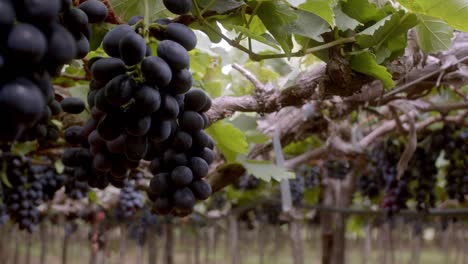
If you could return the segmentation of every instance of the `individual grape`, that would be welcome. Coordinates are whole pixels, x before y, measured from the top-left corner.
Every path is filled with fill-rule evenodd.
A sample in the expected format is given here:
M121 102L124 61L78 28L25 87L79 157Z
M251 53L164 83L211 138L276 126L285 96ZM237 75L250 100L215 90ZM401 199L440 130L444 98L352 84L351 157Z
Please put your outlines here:
M163 0L164 6L171 12L175 14L182 15L188 13L192 8L192 0Z
M166 95L162 97L161 107L159 111L160 117L162 120L175 119L179 114L179 106L176 99L172 96L167 94Z
M84 111L85 107L85 103L79 98L75 97L67 97L60 102L61 106L61 107L65 112L74 114L78 114Z
M148 141L146 136L137 136L127 135L126 140L126 156L129 160L136 161L143 159L147 152L148 148Z
M98 91L94 97L95 97L95 102L94 104L97 109L105 113L111 113L117 110L118 108L115 106L111 104L110 104L106 98L105 91L105 89L102 89Z
M189 69L183 69L181 70L176 72L173 76L172 80L168 86L167 91L173 94L183 94L190 90L192 86L192 75Z
M212 150L208 148L205 147L200 154L198 155L208 163L206 164L211 164L214 160L214 154Z
M115 106L121 106L127 103L132 97L134 88L136 85L132 78L125 74L121 74L112 79L105 87L105 95L108 102Z
M190 188L195 196L198 200L205 200L209 198L209 197L212 193L212 189L210 184L206 181L202 179L200 180L195 181L191 184Z
M158 122L157 120L153 120L152 123L153 124L148 133L148 137L154 142L159 143L157 142L162 142L169 138L171 134L172 128L171 121L162 121Z
M122 59L127 66L132 66L141 62L145 58L146 50L146 44L145 39L138 34L134 32L129 32L120 40L119 45L120 54Z
M124 63L121 59L115 58L102 58L94 63L91 68L91 70L94 79L103 83L106 83L117 76L126 74L126 68Z
M204 91L200 89L191 89L190 91L185 94L184 102L186 111L187 110L191 110L192 111L199 112L204 108L207 103L208 97Z
M158 56L165 60L171 68L173 70L182 70L180 69L188 68L190 63L190 59L188 54L184 47L176 42L169 40L164 40L159 43L157 50Z
M81 34L85 34L88 30L89 21L88 17L85 12L78 8L71 8L63 18L64 18L64 25L68 28L70 32L74 35L75 39L79 39L81 36Z
M164 215L168 214L172 211L173 207L173 206L168 198L157 198L154 203L154 205L153 209L158 213Z
M110 170L112 166L112 160L107 154L101 153L99 153L95 155L93 161L93 166L96 170L106 172L110 171Z
M77 7L85 12L88 17L90 23L98 23L103 22L106 18L108 14L108 10L105 4L100 1L96 0L86 0L88 1L82 3Z
M75 40L73 36L67 29L60 25L53 25L53 31L48 40L48 49L46 54L47 62L45 63L51 63L55 66L61 66L67 63L73 59L77 56L77 45Z
M4 113L8 113L9 117L18 122L29 125L39 120L45 107L45 102L38 88L31 82L26 79L19 78L4 85L0 90L0 112Z
M114 116L112 116L108 114L101 121L97 127L97 131L102 139L107 140L105 141L110 141L114 140L122 134L124 128L123 127L122 121Z
M195 33L188 27L182 24L178 23L171 23L169 24L168 24L164 32L164 38L167 39L174 41L178 43L184 47L187 51L189 51L195 48L197 43L197 39Z
M167 173L159 173L154 175L150 182L150 189L153 194L159 196L165 196L169 194L171 190L170 184L171 185L170 175Z
M186 131L194 132L202 130L204 126L204 121L201 115L196 112L190 111L186 111L184 112L183 112L179 120L179 123L182 129Z
M212 149L211 145L212 147L213 142L210 136L205 132L201 130L196 131L198 132L192 133L193 145L200 147Z
M171 179L174 184L179 187L187 186L193 180L193 176L192 172L189 167L183 166L178 166L172 171L171 175Z
M46 52L47 48L47 41L43 33L31 24L21 23L23 24L16 24L11 30L8 36L7 45L7 54L20 66L29 65L37 63L42 59Z
M36 0L32 1L24 0L14 0L17 18L23 22L30 22L36 24L47 24L57 19L61 6L60 0Z
M151 127L151 116L135 117L131 116L127 122L126 128L126 132L131 135L134 136L142 136L147 134Z
M64 137L65 141L71 144L77 144L81 143L82 139L82 132L83 130L81 126L72 126L68 128L67 128L64 133Z
M143 16L139 15L135 16L134 16L129 19L128 24L128 25L132 26L137 24L137 23L143 19Z
M190 161L190 169L192 170L193 174L194 177L198 179L206 177L208 175L209 167L208 163L203 159L199 157L192 157Z
M161 97L159 91L148 85L143 85L138 88L134 95L135 105L133 110L137 113L144 115L151 114L155 112L160 109L161 103Z
M174 150L172 149L168 149L164 154L163 160L165 165L171 168L173 168L179 166L183 166L187 165L188 162L187 157L184 153L178 153Z
M107 33L103 39L102 46L105 52L109 55L116 58L120 58L120 50L119 45L120 41L124 36L130 32L134 32L133 28L131 26L124 24L115 27Z
M9 1L0 1L0 33L6 29L9 29L13 24L15 20L15 11L13 6L11 2Z
M175 135L174 139L172 144L174 149L181 152L187 151L192 145L192 139L191 135L183 131L178 131Z
M90 50L90 46L88 38L83 34L81 34L76 44L77 49L77 53L76 58L84 58L88 54Z
M185 187L174 192L174 196L173 197L174 201L174 205L176 209L185 209L192 210L192 209L196 202L196 199L192 191L187 187Z
M147 83L161 87L167 86L170 82L172 78L172 72L169 66L164 60L159 57L153 56L149 56L151 57L146 57L143 61L141 65L141 69Z

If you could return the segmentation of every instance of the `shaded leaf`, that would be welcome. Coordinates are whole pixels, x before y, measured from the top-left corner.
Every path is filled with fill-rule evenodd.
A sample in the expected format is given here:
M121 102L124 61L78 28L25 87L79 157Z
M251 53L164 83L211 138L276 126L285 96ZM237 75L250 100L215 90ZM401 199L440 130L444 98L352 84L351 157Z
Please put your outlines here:
M443 21L429 16L423 15L418 16L420 22L416 29L418 43L421 49L426 52L434 52L438 51L447 50L450 48L453 36L453 28Z
M378 8L374 3L370 3L369 0L348 0L346 1L341 1L342 11L350 17L355 19L364 24L370 22L375 21L379 21L387 15L384 11Z
M369 52L363 52L352 56L350 60L351 68L356 71L373 77L382 81L385 88L390 88L394 86L394 82L392 79L392 75L387 71L386 67L377 64L376 60L375 55Z
M225 157L228 162L236 161L237 154L246 154L248 150L248 145L247 140L244 134L239 129L235 127L231 124L223 121L220 121L213 124L205 131L212 137L216 144L216 146Z
M37 141L28 141L24 142L18 142L12 145L11 151L14 155L23 156L24 156L38 149L39 145Z
M249 160L245 160L240 163L246 168L247 172L253 175L257 178L261 179L268 182L272 180L280 181L284 179L295 179L295 174L289 171L284 168L281 168L272 163L268 161Z
M301 10L296 10L297 18L291 27L291 32L295 34L299 35L313 39L317 41L323 41L322 34L331 30L329 24L322 18L318 16L313 13Z
M325 20L330 26L334 26L335 25L333 8L333 1L331 0L307 0L306 2L298 6L300 8L299 9L313 13L319 16Z

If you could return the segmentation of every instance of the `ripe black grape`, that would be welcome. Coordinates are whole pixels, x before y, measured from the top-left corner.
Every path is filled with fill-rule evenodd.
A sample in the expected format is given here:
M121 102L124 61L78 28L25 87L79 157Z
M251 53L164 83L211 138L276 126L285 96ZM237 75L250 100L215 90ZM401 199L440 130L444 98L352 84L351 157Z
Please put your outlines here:
M172 80L169 85L167 89L169 93L176 94L183 94L190 90L192 86L192 75L189 69L183 69L181 70L176 72L173 76Z
M143 37L135 32L128 32L119 42L119 48L121 57L127 66L132 66L141 62L145 56L146 52L146 43Z
M90 23L98 23L103 22L106 18L108 14L108 10L104 3L100 1L96 0L89 0L79 5L78 8L84 11L87 15Z
M178 131L175 135L173 143L173 147L178 151L183 152L189 150L192 145L192 139L191 135L183 131Z
M174 169L171 174L171 179L174 184L179 187L187 186L193 179L193 175L191 169L185 166L179 166L175 168Z
M196 112L190 111L186 111L182 113L182 114L179 121L180 125L183 130L188 131L196 132L203 129L204 125L204 121L201 115Z
M111 80L115 77L119 75L124 75L126 72L126 68L124 63L121 59L115 58L102 58L97 61L92 65L91 70L94 79L103 83L106 83Z
M136 136L142 136L146 135L151 127L151 116L147 116L139 117L130 116L127 122L126 127L126 132L131 135Z
M134 111L142 115L151 114L155 112L160 109L161 103L161 97L159 91L152 87L147 85L143 85L138 88L134 95L135 104Z
M210 184L206 181L202 179L202 180L193 181L190 187L193 193L198 200L206 200L212 193L212 189Z
M185 187L174 192L174 196L173 197L174 201L174 205L176 209L185 209L192 210L193 206L195 205L196 199L196 198L191 190L187 187Z
M144 59L141 65L142 72L147 82L148 83L159 87L163 87L169 84L172 78L172 72L169 66L164 60L159 57L151 56Z
M202 111L206 104L209 99L205 92L203 90L199 89L191 89L190 91L185 94L184 102L186 110L190 110L198 112Z
M12 59L14 58L15 63L25 65L33 64L37 63L42 59L46 52L47 48L47 41L43 33L37 28L30 24L16 24L11 30L8 36L7 45L8 52L7 53Z
M182 24L178 23L170 23L172 24L168 24L164 32L164 38L167 39L174 41L178 43L184 47L187 51L194 49L197 43L197 39L195 33L188 27Z
M187 13L191 10L192 6L192 0L163 0L164 6L171 12L175 14L182 15Z
M198 178L203 178L207 176L208 175L209 167L208 163L203 159L199 157L192 157L190 161L190 167L193 173L194 177Z
M125 104L132 98L133 90L136 85L133 80L125 74L122 74L117 76L107 83L105 87L105 94L107 101L111 104L115 106L120 106Z
M75 97L68 97L66 98L60 102L62 108L65 112L74 114L78 114L84 111L85 107L85 103L80 99Z
M158 56L165 60L168 64L173 70L182 70L180 69L188 68L190 63L190 59L188 54L184 47L176 42L169 40L164 40L159 43L157 50Z
M130 32L134 32L133 28L129 25L123 24L124 25L119 25L115 27L107 33L103 39L102 46L105 52L109 55L113 57L119 58L120 56L120 50L119 45L120 41L126 34Z

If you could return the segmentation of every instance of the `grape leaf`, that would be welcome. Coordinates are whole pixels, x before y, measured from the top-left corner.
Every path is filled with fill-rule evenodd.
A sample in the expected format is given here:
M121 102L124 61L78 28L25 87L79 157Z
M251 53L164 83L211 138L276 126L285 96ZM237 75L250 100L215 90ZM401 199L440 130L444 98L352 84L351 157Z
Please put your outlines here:
M334 11L335 17L335 23L337 28L343 31L357 29L355 28L361 24L358 21L353 18L352 18L345 14L339 6L336 6L333 11Z
M384 18L387 14L382 10L378 8L374 3L370 3L369 0L349 0L345 1L341 1L342 11L350 17L355 19L364 24L370 22L374 21L378 21Z
M330 30L329 24L322 18L318 16L313 13L301 10L295 10L297 17L296 21L291 25L291 32L295 34L310 38L320 42L324 41L320 34L331 31Z
M111 3L117 15L122 18L126 21L133 16L138 15L145 15L145 1L141 0L111 0ZM148 1L150 14L150 22L160 17L167 17L172 15L164 6L162 1Z
M394 86L394 82L392 79L392 75L387 71L386 67L377 64L375 55L369 52L363 52L356 55L351 56L350 63L352 69L358 72L371 76L380 80L383 82L385 88L390 88Z
M468 0L398 0L398 2L408 9L416 13L434 17L440 19L444 21L449 25L456 29L464 31L468 31Z
M443 21L429 16L423 15L418 16L420 22L416 29L418 43L422 50L426 52L433 52L445 50L449 49L451 45L451 41L453 36L453 28Z
M297 15L293 12L291 8L282 2L280 1L250 1L249 4L253 8L254 8L261 3L261 7L257 10L257 15L261 20L265 26L272 35L281 46L286 53L290 53L293 46L292 40L292 36L290 31L290 27L293 22L297 19Z
M236 161L237 154L246 154L248 151L248 145L247 140L244 134L239 129L235 127L231 124L223 121L219 121L211 125L206 131L213 139L215 143L217 148L225 157L228 162Z
M406 34L409 29L417 25L418 20L415 14L409 14L402 12L395 13L384 18L368 28L361 32L356 35L356 43L362 48L368 48L373 46L380 45L385 42L402 34Z
M295 179L295 173L291 172L284 168L279 167L269 161L249 160L245 160L240 163L244 166L248 173L254 175L255 177L263 180L269 182L273 179L279 182L284 179Z
M14 155L23 156L24 156L38 149L39 145L37 141L27 141L25 142L18 142L12 145L12 147L11 151Z
M279 50L278 43L273 42L263 36L251 31L243 26L233 25L232 24L232 28L237 31L237 32L242 33L246 36L252 39L267 45L276 49Z
M209 0L198 0L198 3L201 8L201 9L205 9L208 5L207 11L214 11L221 14L221 13L225 13L240 7L244 5L245 3L244 1L232 0L215 0L217 1Z
M333 1L331 0L307 0L306 2L298 6L300 8L299 9L313 13L319 16L326 21L330 26L334 26L335 24L333 8Z

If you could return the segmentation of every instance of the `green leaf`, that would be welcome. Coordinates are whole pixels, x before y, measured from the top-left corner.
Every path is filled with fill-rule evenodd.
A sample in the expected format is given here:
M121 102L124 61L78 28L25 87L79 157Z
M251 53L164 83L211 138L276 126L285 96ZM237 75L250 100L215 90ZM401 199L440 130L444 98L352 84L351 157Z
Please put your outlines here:
M344 13L340 7L341 6L336 6L333 11L334 11L335 17L335 23L337 28L343 31L350 30L354 30L361 24L355 19L350 17Z
M463 31L468 31L468 0L398 0L398 2L408 9L416 13L425 15L440 19L444 21L449 25L454 28Z
M1 163L2 167L0 173L1 182L6 186L9 188L12 188L12 186L10 182L9 181L7 173L7 167L8 165L6 160L3 160L2 165Z
M65 167L61 159L58 159L54 164L54 166L57 172L61 174L62 173L63 173Z
M244 5L245 3L244 1L230 0L198 0L198 3L201 8L201 9L205 9L208 5L207 11L214 11L221 14L221 13L225 13L232 10L236 9Z
M28 154L38 149L39 145L37 141L28 141L24 142L20 142L13 144L11 151L14 155L23 156Z
M364 24L370 22L375 21L379 21L387 15L384 11L380 9L374 4L369 2L369 0L349 0L341 2L342 10L344 13L353 18Z
M256 117L244 114L239 114L241 115L236 116L231 122L245 134L248 142L251 143L261 144L267 142L270 138L257 130L257 119Z
M436 18L424 15L419 15L418 17L420 22L416 29L418 43L422 50L426 52L433 52L445 50L449 49L451 45L453 34L453 28L443 21Z
M277 181L280 181L284 179L295 179L295 174L289 171L284 168L279 167L269 161L245 160L240 163L246 168L247 172L255 176L255 177L263 180L269 182L273 179Z
M383 82L385 88L390 88L394 86L394 82L392 79L392 75L387 71L386 67L380 65L376 63L375 55L369 52L363 52L352 56L350 60L351 68L356 71L371 76L380 80Z
M87 195L89 202L94 204L98 204L99 200L98 199L97 193L93 190L89 191Z
M87 103L88 102L87 97L87 95L89 91L89 86L84 84L83 84L72 87L71 87L67 90L69 91L71 96L79 98L84 101L87 107L88 110L89 108L89 107ZM85 119L89 118L90 114L89 115L89 111L84 111L78 115L82 117Z
M108 31L112 29L112 25L111 25L107 23L100 23L98 24L93 24L92 27L92 33L91 37L89 41L90 45L90 50L93 51L99 48L102 42L102 40Z
M290 29L292 33L313 39L317 41L323 41L322 34L331 30L329 24L322 18L310 12L301 10L296 10L297 19L295 21L292 25Z
M297 18L297 16L290 7L285 4L281 1L250 1L249 4L252 8L254 8L261 3L261 7L257 10L257 15L261 20L265 26L275 39L281 46L286 53L290 53L293 46L292 37L291 33L289 30L291 25Z
M301 10L307 11L315 14L327 21L330 26L334 26L335 25L333 9L333 1L331 0L307 0L306 2L298 6Z
M232 28L239 33L243 33L246 36L261 43L265 44L278 50L279 50L278 43L273 42L263 36L251 31L243 26L233 25L231 25Z
M207 26L203 24L198 23L194 23L190 26L194 29L197 29L201 31L206 34L212 43L217 43L221 42L222 39L220 35L214 32ZM208 23L218 31L216 32L221 32L221 30L218 25L217 23L210 21L207 20L206 23Z
M111 0L112 7L118 16L122 18L126 21L133 16L138 15L145 15L145 5L144 0ZM163 1L157 0L159 1L153 0L148 0L149 7L150 13L150 22L160 17L167 17L172 15L165 7L163 4Z
M238 154L246 154L248 151L248 145L246 137L239 129L235 127L231 124L223 121L219 121L211 125L206 131L213 139L216 144L216 146L225 157L228 162L232 162L235 161Z
M413 14L407 14L402 11L402 12L395 13L384 18L365 30L357 34L356 39L356 43L362 48L368 48L374 46L380 45L384 42L403 34L406 35L408 30L413 27L417 25L417 17Z

